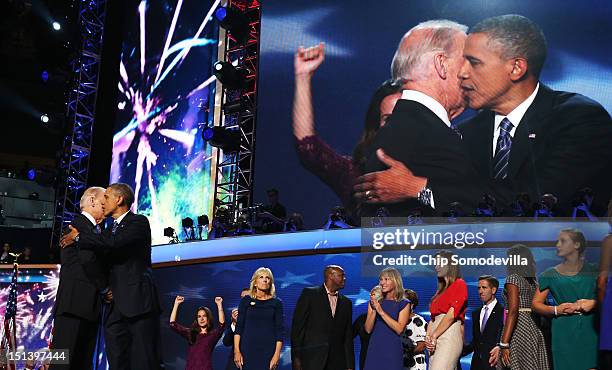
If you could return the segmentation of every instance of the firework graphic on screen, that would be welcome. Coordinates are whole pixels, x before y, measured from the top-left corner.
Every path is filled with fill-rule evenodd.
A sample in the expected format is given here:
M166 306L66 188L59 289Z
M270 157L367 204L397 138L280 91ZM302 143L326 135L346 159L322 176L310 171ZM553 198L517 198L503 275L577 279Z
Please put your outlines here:
M212 65L216 60L218 27L212 20L212 15L219 2L177 0L162 2L141 1L131 12L121 54L117 119L114 138L110 182L126 182L134 187L136 198L131 210L149 216L154 245L169 242L162 232L168 226L180 231L180 220L185 217L195 218L208 212L212 189L210 171L211 148L205 145L200 134L202 126L207 124L214 91Z

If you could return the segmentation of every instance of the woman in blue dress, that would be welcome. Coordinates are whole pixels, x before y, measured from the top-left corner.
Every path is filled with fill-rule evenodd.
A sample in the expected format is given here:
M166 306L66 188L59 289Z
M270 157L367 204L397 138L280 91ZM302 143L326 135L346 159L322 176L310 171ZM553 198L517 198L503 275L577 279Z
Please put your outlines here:
M273 274L271 270L261 266L252 276L250 284L250 295L245 296L240 302L238 310L238 316L234 339L234 361L237 367L242 370L273 370L278 367L283 339L283 312L282 301L276 297Z
M403 370L403 349L401 339L401 334L405 329L410 316L411 306L409 301L404 299L404 286L399 271L393 268L385 268L379 275L380 294L376 288L372 290L365 326L366 332L371 334L365 363L364 370L384 369L389 370Z

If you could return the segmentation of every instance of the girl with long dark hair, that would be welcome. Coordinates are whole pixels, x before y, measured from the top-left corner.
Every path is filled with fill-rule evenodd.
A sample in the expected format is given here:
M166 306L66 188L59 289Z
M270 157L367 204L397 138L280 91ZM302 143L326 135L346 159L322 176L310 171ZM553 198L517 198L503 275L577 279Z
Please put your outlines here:
M189 345L188 350L186 366L186 370L212 370L212 351L222 335L225 324L225 318L223 310L221 297L215 297L215 302L217 306L219 320L219 324L217 325L211 310L207 307L199 307L196 311L196 316L190 328L181 325L176 322L176 318L180 304L184 303L184 297L177 295L170 317L170 328L186 339Z

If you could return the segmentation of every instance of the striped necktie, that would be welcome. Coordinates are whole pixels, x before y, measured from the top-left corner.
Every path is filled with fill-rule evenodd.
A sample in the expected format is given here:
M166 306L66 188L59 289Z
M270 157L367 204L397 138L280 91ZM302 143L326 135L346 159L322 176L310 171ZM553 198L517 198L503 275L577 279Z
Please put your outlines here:
M115 234L118 228L119 224L116 220L114 222L113 220L112 231L111 229L112 234Z
M510 132L514 126L506 117L501 122L500 127L500 131L496 146L496 151L493 160L493 172L495 180L504 179L507 177L509 158L512 141L512 137Z

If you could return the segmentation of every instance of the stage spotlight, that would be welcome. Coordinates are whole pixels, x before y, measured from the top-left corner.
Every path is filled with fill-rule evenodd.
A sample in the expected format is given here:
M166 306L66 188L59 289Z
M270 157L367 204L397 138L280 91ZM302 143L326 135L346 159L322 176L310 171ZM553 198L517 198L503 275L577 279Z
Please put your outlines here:
M197 217L198 227L199 240L203 240L207 239L208 235L208 233L209 219L207 215L201 215Z
M53 29L56 31L62 30L61 29L61 24L56 21L55 20L52 24Z
M185 228L190 228L194 226L194 224L193 219L192 219L188 217L183 219L182 220L182 227Z
M36 170L34 169L29 169L27 173L27 178L32 181L35 180L36 176Z
M242 13L232 8L220 7L215 12L215 17L219 22L221 26L230 32L230 35L234 37L237 41L241 43L245 42L249 34L249 22L246 16Z
M244 87L246 81L246 77L247 71L243 69L238 69L230 63L223 61L219 61L214 64L214 74L217 79L226 87L232 89L236 89Z
M208 226L209 222L209 219L207 215L200 215L202 216L198 216L197 221L199 226Z
M41 122L44 123L48 123L50 120L49 116L46 114L42 114L40 117Z
M178 239L177 235L175 231L172 227L166 227L163 232L165 237L171 238L170 243L173 244L174 244L178 243Z
M41 74L41 78L43 82L47 82L49 78L49 74L48 71L44 70Z
M232 152L240 150L240 132L237 130L230 130L217 126L208 127L203 130L202 135L203 139L211 144L212 146L220 148L228 152Z

